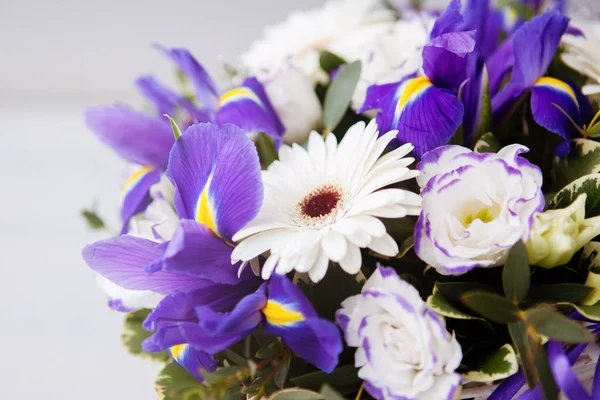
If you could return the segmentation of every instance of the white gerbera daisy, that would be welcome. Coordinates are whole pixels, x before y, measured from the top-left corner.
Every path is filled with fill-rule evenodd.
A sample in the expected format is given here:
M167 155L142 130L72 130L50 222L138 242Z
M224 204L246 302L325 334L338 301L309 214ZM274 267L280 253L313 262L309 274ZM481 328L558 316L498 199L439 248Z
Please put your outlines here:
M309 137L307 150L297 144L280 147L278 161L273 162L262 175L265 191L263 205L257 217L232 238L236 241L245 238L232 252L232 261L248 261L269 250L270 254L262 269L262 277L267 280L272 273L285 274L293 270L307 274L314 283L324 278L330 260L338 263L349 274L359 273L362 262L360 248L367 248L386 256L395 256L398 252L398 245L386 231L385 225L376 217L397 218L420 213L421 197L407 190L383 187L416 177L420 173L407 168L415 159L406 156L414 147L406 144L380 157L397 132L391 131L379 137L376 123L373 119L365 128L365 122L359 122L350 128L338 146L336 138L332 133L324 139L314 130Z
M279 69L282 64L291 61L314 81L326 80L328 76L319 68L319 55L322 50L336 51L338 47L343 48L349 47L345 43L356 47L376 36L383 30L387 29L394 19L393 13L384 7L376 0L333 0L327 2L323 7L304 11L300 11L290 14L286 20L279 24L267 28L262 38L252 44L247 52L241 56L240 61L250 74L261 76L268 71Z

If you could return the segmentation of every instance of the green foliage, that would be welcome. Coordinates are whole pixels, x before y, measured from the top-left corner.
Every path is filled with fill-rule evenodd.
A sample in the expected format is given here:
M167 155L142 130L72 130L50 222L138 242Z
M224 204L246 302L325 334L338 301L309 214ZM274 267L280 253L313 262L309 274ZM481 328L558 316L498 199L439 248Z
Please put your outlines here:
M527 330L527 324L523 321L516 321L508 325L510 334L514 344L520 357L520 361L522 365L529 388L533 389L538 382L546 400L558 400L558 388L550 369L546 353L543 348L541 338L537 333Z
M298 388L290 388L274 393L268 400L324 400L325 398L319 393L310 390Z
M127 314L123 328L121 337L123 345L131 354L160 362L167 362L170 358L166 350L158 353L147 353L142 350L141 343L147 338L153 334L143 329L142 324L150 312L148 309L143 309Z
M528 262L528 256L525 244L520 240L510 249L503 271L502 279L503 287L506 297L514 303L517 304L523 301L527 295L530 287L530 268Z
M479 141L486 133L491 134L492 124L492 109L489 82L489 78L486 66L484 64L481 79L481 103L480 120L475 130L473 139L474 143L478 143Z
M502 147L498 140L492 132L488 132L483 134L476 142L474 146L474 151L478 153L487 153L485 152L497 153Z
M468 370L461 372L465 379L476 382L492 382L500 379L504 379L514 374L518 371L518 363L515 351L510 344L506 344L495 351L483 357L476 357L474 365L469 365Z
M553 167L553 173L555 178L554 187L558 190L564 187L573 181L583 176L600 172L600 143L586 139L573 139L571 142L571 152L565 158L556 158Z
M155 382L155 389L160 399L165 400L196 400L207 399L201 396L203 385L184 369L175 363L168 363L161 371Z
M266 169L273 161L278 160L278 155L275 149L273 141L269 138L270 137L261 131L257 136L256 143L257 150L263 169Z
M525 302L530 304L541 303L570 303L577 304L587 297L593 288L581 284L571 283L558 284L540 285L531 287L526 299Z
M588 218L600 215L600 174L597 173L586 175L572 182L557 193L548 205L547 209L559 209L567 207L581 194L585 193L587 194L586 205L586 218Z
M348 62L338 55L326 50L325 50L320 53L319 62L322 69L328 73L336 69L342 65Z
M483 291L471 291L462 295L462 300L465 305L484 317L489 320L501 324L505 324L516 321L521 313L519 307L508 299L497 294Z
M336 128L344 116L350 104L353 94L361 73L361 61L357 61L345 65L338 73L336 77L327 89L324 102L323 121L323 126L326 133L331 132Z
M172 129L175 140L177 140L180 138L182 134L180 129L175 120L170 116L165 114L164 116L168 118Z
M290 380L292 384L308 389L314 390L318 390L325 384L335 387L337 391L344 395L354 393L359 390L362 381L357 377L358 369L352 365L347 365L336 368L332 373L328 374L322 371L318 371L292 378Z
M81 211L81 215L84 219L89 229L96 230L101 230L106 228L104 221L97 215L95 211L91 210L83 209Z
M580 323L570 319L558 312L548 305L542 305L529 309L525 312L526 322L532 326L537 332L546 337L566 343L571 344L590 342L594 340L594 336Z

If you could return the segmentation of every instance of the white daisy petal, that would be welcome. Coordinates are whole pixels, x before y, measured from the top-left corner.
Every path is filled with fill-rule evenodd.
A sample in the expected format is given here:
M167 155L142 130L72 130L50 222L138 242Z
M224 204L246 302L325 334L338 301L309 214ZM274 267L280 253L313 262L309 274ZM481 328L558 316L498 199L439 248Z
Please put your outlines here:
M376 123L373 119L369 124L359 123L351 127L338 145L335 135L329 134L325 139L315 132L311 133L306 150L298 145L281 147L279 161L272 163L262 176L265 192L263 204L258 216L234 236L234 240L244 239L232 252L232 261L248 261L268 251L270 255L263 267L262 277L266 279L274 272L284 274L293 270L306 274L314 282L321 280L326 274L330 260L339 263L346 272L356 274L361 268L361 248L369 248L383 255L392 256L398 253L398 246L386 232L385 225L377 217L400 218L408 214L418 214L421 204L419 195L402 189L383 189L388 185L418 176L419 172L406 168L415 160L403 157L412 149L408 144L379 158L396 133L391 132L379 137Z
M390 257L396 256L399 252L398 245L390 235L386 233L382 236L373 238L369 244L368 247L372 250L382 255Z
M338 262L345 256L347 248L347 244L346 240L343 235L335 231L331 230L322 237L321 244L323 250L332 261Z

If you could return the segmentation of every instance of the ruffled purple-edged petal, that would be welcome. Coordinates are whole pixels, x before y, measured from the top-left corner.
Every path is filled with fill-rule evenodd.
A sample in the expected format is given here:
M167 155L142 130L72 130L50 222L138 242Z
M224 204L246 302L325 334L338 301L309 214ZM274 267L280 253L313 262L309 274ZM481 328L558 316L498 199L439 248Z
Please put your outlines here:
M200 375L200 371L202 370L210 372L214 372L218 365L218 361L212 356L200 350L198 350L188 344L180 344L182 345L177 345L170 348L169 353L174 361L185 369L197 379L201 382L205 379Z
M152 186L160 181L161 175L161 171L152 167L142 167L132 174L121 189L122 195L121 217L122 223L121 235L127 232L130 219L134 216L144 211L151 201L150 190Z
M237 274L239 265L231 265L231 253L233 249L222 239L218 237L206 226L192 220L183 220L175 232L164 253L161 266L163 271L188 275L209 280L218 283L234 284L240 281Z
M430 40L448 32L456 32L463 24L463 17L461 13L461 0L452 0L450 3L442 13L436 20L430 34Z
M123 235L94 243L85 247L82 252L82 257L91 268L107 279L126 289L135 290L150 290L162 294L190 291L208 286L213 283L204 279L195 278L190 276L159 271L151 275L146 273L147 266L160 260L165 249L165 245L148 240L127 235Z
M446 33L431 40L423 49L423 69L426 75L436 87L454 91L456 91L469 75L469 58L467 57L475 48L475 31L469 31L467 32L452 32Z
M396 104L393 104L394 110L392 129L398 129L397 139L401 144L410 143L416 148L412 151L419 159L425 152L447 143L456 132L462 122L464 111L463 104L455 95L433 86L428 86L423 89L414 91L403 104L404 93ZM386 118L386 111L377 115L377 122ZM406 86L404 92L407 92L412 88Z
M490 85L490 91L491 95L495 95L500 90L501 85L508 73L514 65L513 38L511 37L505 40L487 57L485 61L488 72Z
M142 346L145 351L158 352L168 348L175 344L186 343L179 329L179 325L184 322L197 323L198 319L195 308L201 306L209 307L217 313L223 313L231 311L245 296L256 291L262 281L254 277L246 280L236 285L212 284L195 291L178 293L165 297L148 316L143 324L144 329L151 331L156 331L154 335L144 341Z
M188 128L173 147L166 174L175 187L175 207L179 216L185 219L192 219L208 227L224 239L230 240L233 235L256 216L262 204L263 190L258 155L254 145L239 128L232 125L220 127L210 124L197 124Z
M181 121L179 121L182 126L186 128L193 123L206 122L211 122L214 117L214 111L203 109L199 109L188 99L172 91L161 84L151 76L144 76L137 79L135 83L137 87L145 98L149 101L155 110L159 118L166 114L174 118L178 109L185 112Z
M343 348L340 332L334 323L320 318L309 301L300 289L284 276L275 274L271 278L267 287L268 299L263 311L265 318L265 333L279 337L301 358L307 361L316 367L328 373L332 372L338 364L338 357Z
M565 111L579 127L581 124L581 118L577 98L570 86L563 82L554 78L545 77L538 80L531 88L531 98L530 102L533 118L540 125L550 131L557 134L563 138L563 142L555 149L555 153L560 157L567 155L570 150L569 139L577 136L578 132L571 122L555 105L557 105Z
M187 342L199 349L214 354L223 350L233 344L240 341L254 330L260 323L262 318L261 311L266 303L264 284L257 291L242 298L232 311L224 313L217 312L208 306L202 306L194 308L199 323L184 322L180 324L180 329Z
M537 79L543 76L556 52L562 35L567 28L569 19L558 11L547 10L544 14L535 17L526 23L515 32L513 40L513 48L515 62L511 80L526 87L532 86Z
M218 95L218 91L213 81L206 71L187 50L180 48L173 48L169 49L157 44L153 46L170 58L177 66L191 81L194 87L198 99L204 107L210 110L216 109Z
M216 120L219 125L230 124L236 125L240 128L247 134L253 134L262 132L274 138L277 148L281 143L281 138L285 130L285 128L274 110L272 105L269 100L261 83L255 77L250 77L245 79L241 86L237 87L226 92L222 95L219 101L219 109L216 116Z
M87 126L99 139L118 153L121 157L135 164L153 166L160 169L165 169L168 162L169 152L174 142L174 137L170 125L166 119L159 119L122 105L111 105L109 106L100 106L89 108L84 112L84 119Z

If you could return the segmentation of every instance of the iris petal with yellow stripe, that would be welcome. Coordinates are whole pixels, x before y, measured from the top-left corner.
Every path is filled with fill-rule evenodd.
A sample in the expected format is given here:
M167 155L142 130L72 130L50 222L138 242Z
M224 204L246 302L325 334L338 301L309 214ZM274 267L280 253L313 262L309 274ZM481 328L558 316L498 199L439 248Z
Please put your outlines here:
M269 300L262 311L267 321L271 324L281 326L290 326L305 320L303 314L293 309L290 305L282 304L274 300Z
M181 344L170 347L169 352L172 358L172 359L200 381L204 380L200 373L201 369L210 372L215 371L218 364L214 357L202 351L195 349L188 344Z
M122 187L121 192L122 205L121 212L121 216L123 225L121 233L126 233L130 219L135 215L143 211L151 203L150 190L152 186L160 181L161 171L151 166L145 166L136 170L125 183Z
M220 235L216 226L216 214L214 209L211 203L210 195L209 195L211 180L212 182L212 173L211 173L199 197L196 207L195 216L196 214L196 221L206 226L212 230L215 234Z

